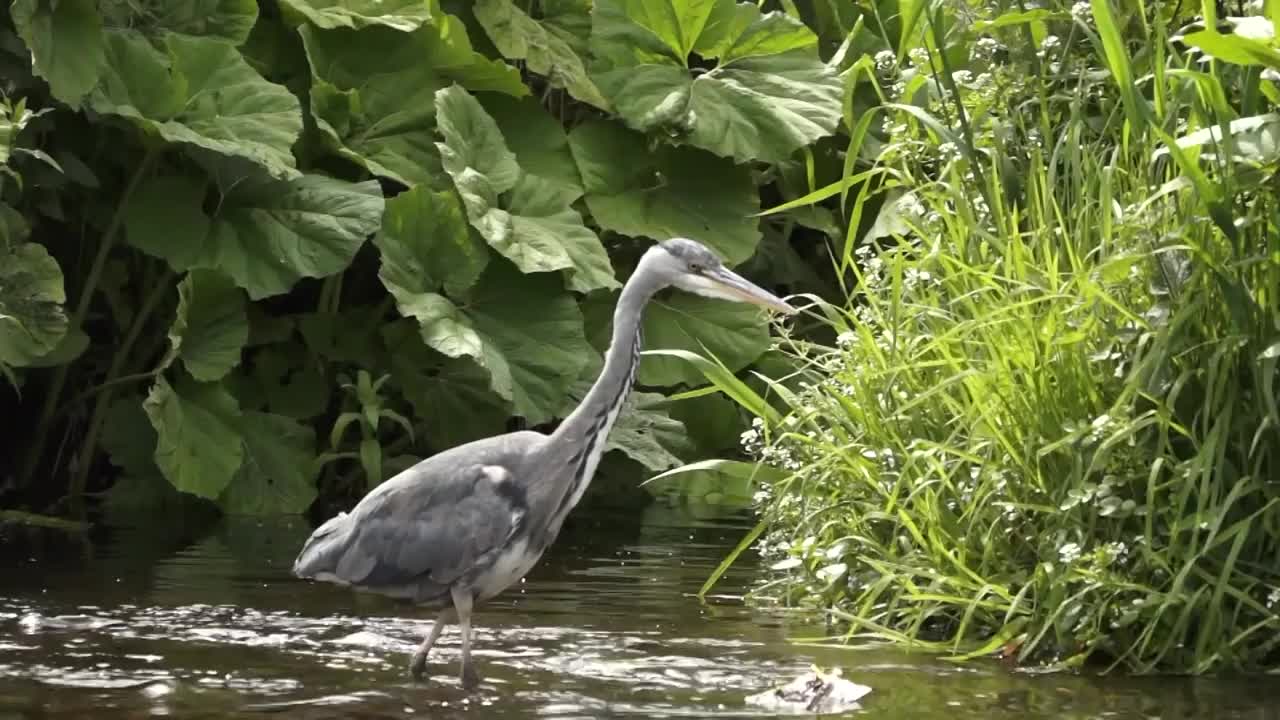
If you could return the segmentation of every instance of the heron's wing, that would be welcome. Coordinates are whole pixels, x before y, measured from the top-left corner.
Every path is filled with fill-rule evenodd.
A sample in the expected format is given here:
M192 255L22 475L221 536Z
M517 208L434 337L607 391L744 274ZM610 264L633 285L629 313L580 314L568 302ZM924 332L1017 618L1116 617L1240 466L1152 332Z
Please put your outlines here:
M380 489L352 513L346 542L333 573L347 583L372 587L401 585L426 579L445 587L470 569L489 560L522 525L527 507L523 492L506 468L498 465L475 464L437 469L429 467L387 481L395 485Z

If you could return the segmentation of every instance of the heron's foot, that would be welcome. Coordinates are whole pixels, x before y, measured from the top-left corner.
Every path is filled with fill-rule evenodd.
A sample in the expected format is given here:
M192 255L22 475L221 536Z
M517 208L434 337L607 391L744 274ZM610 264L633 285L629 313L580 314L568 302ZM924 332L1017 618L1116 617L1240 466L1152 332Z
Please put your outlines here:
M409 666L409 671L414 680L421 681L425 680L428 676L426 669L426 653L422 652L415 652Z
M463 663L460 674L460 681L464 689L473 690L477 688L481 682L481 678L479 674L471 663Z

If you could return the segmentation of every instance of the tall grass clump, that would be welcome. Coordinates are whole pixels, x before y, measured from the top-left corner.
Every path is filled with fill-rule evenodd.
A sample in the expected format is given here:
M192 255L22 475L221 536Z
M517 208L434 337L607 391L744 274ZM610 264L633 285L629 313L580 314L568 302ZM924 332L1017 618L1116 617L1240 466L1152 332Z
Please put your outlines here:
M964 656L995 654L1026 664L1195 672L1280 666L1280 413L1276 390L1280 343L1280 206L1274 191L1280 118L1270 114L1279 95L1261 66L1237 66L1207 54L1204 27L1158 3L1114 4L1096 0L1034 11L1012 6L970 19L925 9L919 47L893 46L855 66L851 93L872 84L883 97L866 138L853 131L848 171L874 178L846 194L849 241L837 258L852 288L846 306L824 308L836 340L826 345L792 340L785 349L801 367L794 382L775 386L788 408L781 422L764 422L743 438L750 452L791 473L758 495L767 530L761 543L774 574L753 593L756 601L826 609L846 639L890 639Z

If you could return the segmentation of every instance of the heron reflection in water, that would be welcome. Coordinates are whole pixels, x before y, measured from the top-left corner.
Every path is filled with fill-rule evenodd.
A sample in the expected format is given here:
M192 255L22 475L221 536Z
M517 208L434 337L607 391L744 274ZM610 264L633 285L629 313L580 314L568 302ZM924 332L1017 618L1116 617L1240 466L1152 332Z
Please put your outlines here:
M606 446L606 439L632 386L640 360L642 310L658 290L671 286L705 296L749 303L792 315L796 309L726 268L713 252L692 239L674 238L650 247L625 285L614 313L611 341L601 373L578 407L550 435L525 430L473 441L429 457L376 487L348 513L341 513L314 530L294 563L293 574L407 600L440 611L427 636L412 656L410 672L416 679L424 677L427 656L447 623L457 622L461 633L461 684L473 689L480 681L471 659L472 614L475 606L496 596L526 575L556 538L568 513L578 503L592 478Z

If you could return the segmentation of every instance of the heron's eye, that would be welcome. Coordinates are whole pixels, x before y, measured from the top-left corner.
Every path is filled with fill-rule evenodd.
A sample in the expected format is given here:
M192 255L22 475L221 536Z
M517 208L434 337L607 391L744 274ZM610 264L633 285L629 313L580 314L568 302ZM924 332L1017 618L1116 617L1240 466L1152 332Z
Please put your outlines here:
M704 270L704 266L699 263L689 263L689 269L691 272L701 274Z

